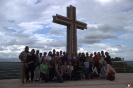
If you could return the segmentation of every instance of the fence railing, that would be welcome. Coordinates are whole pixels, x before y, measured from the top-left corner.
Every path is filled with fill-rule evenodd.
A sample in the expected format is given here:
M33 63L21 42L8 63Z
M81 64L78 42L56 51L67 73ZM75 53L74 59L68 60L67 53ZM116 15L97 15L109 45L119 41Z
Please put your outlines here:
M133 73L133 61L112 61L112 67L117 71L115 72L122 73Z
M0 62L0 79L19 79L20 77L20 72L21 62ZM133 61L112 61L112 67L117 71L115 72L122 73L133 73Z

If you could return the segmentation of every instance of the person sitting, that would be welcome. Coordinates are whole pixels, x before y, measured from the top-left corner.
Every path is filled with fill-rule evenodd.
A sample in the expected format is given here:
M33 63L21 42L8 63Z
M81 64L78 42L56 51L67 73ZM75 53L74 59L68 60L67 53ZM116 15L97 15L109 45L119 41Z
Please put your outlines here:
M65 61L62 67L63 72L63 76L61 77L65 80L68 80L69 78L69 74L67 66L67 62Z
M43 59L42 64L40 66L40 76L42 79L42 81L48 82L49 80L49 74L48 76L49 73L48 66L45 59Z
M115 79L115 75L116 71L112 68L110 64L106 64L108 63L104 60L104 69L106 77L106 79L111 80L109 81L113 81Z
M100 77L103 78L105 77L104 65L103 67L104 60L99 51L98 55L99 59L99 62L100 74L101 72Z
M61 59L62 58L58 59L57 64L55 66L55 77L56 77L58 82L63 83L63 79L62 76L63 74L61 66Z
M71 78L72 80L73 69L72 62L70 60L67 67L68 71L70 80Z
M92 72L90 74L90 78L92 79L96 77L98 77L98 71L94 64L92 64L92 68L91 66L92 70Z
M82 70L77 64L76 62L74 65L74 80L81 80L81 72Z

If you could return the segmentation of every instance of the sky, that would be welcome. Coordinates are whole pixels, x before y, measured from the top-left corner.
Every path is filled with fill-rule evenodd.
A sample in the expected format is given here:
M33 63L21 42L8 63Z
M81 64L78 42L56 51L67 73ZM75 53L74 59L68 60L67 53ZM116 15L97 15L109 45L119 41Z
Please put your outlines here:
M66 8L70 6L71 5L76 7L76 16L77 20L83 22L87 24L87 29L82 30L78 29L77 30L77 36L78 52L87 52L91 53L95 52L104 51L110 52L109 53L112 58L116 57L120 57L125 59L123 60L133 60L133 53L132 55L133 49L133 0L0 0L0 61L20 61L18 57L21 51L22 52L23 51L25 46L29 46L30 49L40 50L40 52L47 52L56 49L56 51L66 51L66 26L60 25L52 22L53 18L52 17L57 14L64 16L66 16Z

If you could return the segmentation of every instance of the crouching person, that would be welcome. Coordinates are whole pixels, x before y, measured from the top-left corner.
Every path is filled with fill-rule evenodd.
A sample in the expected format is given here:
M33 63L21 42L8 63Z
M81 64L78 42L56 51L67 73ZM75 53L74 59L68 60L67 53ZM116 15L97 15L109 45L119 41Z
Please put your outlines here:
M61 66L61 59L62 58L58 59L57 64L55 66L55 76L57 81L61 83L63 83L63 79L62 76L63 74Z
M111 80L109 81L113 81L115 79L115 75L116 71L110 66L111 65L106 63L108 62L104 61L104 70L106 75L106 79Z
M49 74L48 76L49 73L48 66L45 59L43 59L42 64L40 66L40 76L42 79L42 81L48 82L49 80Z

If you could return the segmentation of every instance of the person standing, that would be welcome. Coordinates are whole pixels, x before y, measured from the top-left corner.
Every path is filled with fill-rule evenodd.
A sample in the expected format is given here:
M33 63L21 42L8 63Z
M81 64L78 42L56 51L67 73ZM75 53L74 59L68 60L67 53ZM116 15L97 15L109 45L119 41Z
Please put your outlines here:
M54 48L53 51L52 55L56 56L56 50Z
M24 83L25 75L26 63L26 59L29 52L29 48L30 47L26 46L24 51L21 52L19 56L19 58L21 61L21 69L20 74L22 83Z
M40 57L39 54L39 50L36 50L35 58L36 57L35 65L34 78L35 81L39 81L40 74L40 70L39 65L40 65L39 61Z
M99 60L99 64L100 74L101 72L100 77L103 78L105 77L105 72L103 66L104 60L100 53L98 53Z
M29 77L29 71L31 74L31 82L33 82L34 75L35 63L36 59L35 54L34 56L35 50L33 48L30 53L27 55L26 62L26 68L25 72L26 76L26 82L29 83L30 82Z
M79 57L79 61L84 63L86 58L84 53L82 53L80 59Z
M63 64L64 62L68 62L69 59L68 58L67 53L64 52L64 57L63 55L62 60Z
M105 52L106 57L105 60L107 63L111 65L111 58L108 52Z
M87 58L84 63L85 73L85 79L87 79L88 81L89 77L89 63Z
M91 53L89 57L89 74L92 70L92 67L91 69L93 62L94 64L93 54Z
M40 53L39 60L40 65L42 62L42 53Z
M48 52L44 52L43 56L42 57L42 61L45 59L46 60L47 55L46 57L47 53Z
M48 64L50 60L51 62L52 57L51 59L52 52L50 50L48 54L46 57L47 62Z
M88 51L87 53L86 51L86 58L88 61L89 63L89 57L90 59L89 55Z
M93 56L94 62L95 67L97 67L98 73L98 75L100 75L100 71L99 64L99 58L96 52L94 52L94 56L95 54L94 58Z
M59 57L63 57L62 52L61 50L60 53Z
M104 51L101 51L101 56L104 60L105 58Z
M49 63L48 65L49 71L49 73L50 81L54 81L55 69L55 64L56 64L55 60L55 56L53 55L51 55L51 59L52 58Z

